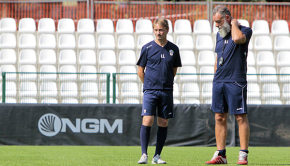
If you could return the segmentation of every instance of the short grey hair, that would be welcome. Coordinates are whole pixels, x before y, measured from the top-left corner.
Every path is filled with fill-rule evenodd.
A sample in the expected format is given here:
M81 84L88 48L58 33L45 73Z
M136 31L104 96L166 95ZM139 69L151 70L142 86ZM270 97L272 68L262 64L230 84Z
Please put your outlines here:
M153 26L154 29L154 25L157 24L161 25L162 26L168 30L169 30L169 27L168 22L165 18L161 17L159 19L158 17L155 21L154 19Z
M215 15L217 13L221 14L224 18L225 16L228 15L231 17L231 13L227 7L222 5L220 5L216 6L213 10L213 15Z

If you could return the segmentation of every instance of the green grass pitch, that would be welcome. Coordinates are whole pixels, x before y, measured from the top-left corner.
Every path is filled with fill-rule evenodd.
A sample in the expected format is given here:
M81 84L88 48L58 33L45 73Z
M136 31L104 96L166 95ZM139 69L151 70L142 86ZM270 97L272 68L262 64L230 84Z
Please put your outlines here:
M140 147L136 146L0 146L0 166L134 166L138 165L137 162L141 156ZM169 166L191 166L206 165L205 162L211 158L216 148L214 147L171 147L165 146L161 157L167 162ZM268 166L283 165L290 165L290 147L249 147L249 165L264 165ZM238 157L239 147L228 147L227 150L228 165L236 165ZM154 153L155 147L151 146L149 149L149 165L151 165L151 160Z

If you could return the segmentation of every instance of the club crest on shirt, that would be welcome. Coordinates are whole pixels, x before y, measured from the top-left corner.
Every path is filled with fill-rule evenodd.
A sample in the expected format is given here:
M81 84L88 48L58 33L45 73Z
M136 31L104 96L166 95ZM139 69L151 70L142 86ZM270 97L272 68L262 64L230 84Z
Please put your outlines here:
M173 56L174 52L173 50L169 50L170 57L171 56Z

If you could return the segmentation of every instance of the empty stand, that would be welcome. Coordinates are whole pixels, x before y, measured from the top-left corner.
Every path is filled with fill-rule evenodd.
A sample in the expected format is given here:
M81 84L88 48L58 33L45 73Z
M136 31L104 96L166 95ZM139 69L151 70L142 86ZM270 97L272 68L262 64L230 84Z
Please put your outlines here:
M267 21L265 20L254 20L252 24L253 35L269 35L269 25Z
M140 19L136 21L135 33L138 35L143 34L152 34L153 32L152 21L148 19Z
M192 50L194 49L194 45L193 38L191 35L180 35L176 36L176 42L175 42L177 46L178 46L180 50Z
M196 65L196 60L194 52L190 50L182 50L180 51L180 55L181 61L183 66L192 66Z
M112 20L110 19L100 19L98 20L97 21L96 28L96 32L99 34L104 34L108 33L109 34L113 34L114 32L114 25Z
M134 31L133 24L132 20L128 19L118 19L118 20L116 24L116 33L119 34L132 34Z
M119 35L118 37L117 46L119 50L122 49L135 49L135 43L134 36L132 35L127 34L125 35Z
M92 34L82 34L78 36L78 49L94 49L96 48L96 44L94 35Z
M82 18L84 19L79 19L77 25L77 32L80 33L94 33L95 29L94 23L92 19L88 19Z
M75 25L73 20L69 18L61 18L63 19L59 19L57 29L58 33L74 33L75 31Z
M275 20L272 22L271 31L272 35L289 35L289 28L288 24L286 20Z
M98 35L97 40L97 48L100 49L115 49L115 39L113 35L109 35L105 34L107 35Z
M194 22L194 26L193 30L194 34L206 34L210 35L211 34L211 30L210 23L208 20L197 20Z
M19 20L18 31L21 33L35 33L36 31L36 24L34 19L32 18L22 18Z
M184 34L188 34L188 35L192 34L192 29L190 21L186 19L178 19L175 21L174 28L174 33L177 35Z
M51 18L41 18L38 23L38 33L55 33L56 29L55 28L55 21Z
M0 23L0 32L3 33L15 33L17 29L16 26L16 22L14 18L1 18Z
M209 35L197 35L196 38L196 47L195 45L196 50L213 50L214 46L213 45L213 41L211 36Z

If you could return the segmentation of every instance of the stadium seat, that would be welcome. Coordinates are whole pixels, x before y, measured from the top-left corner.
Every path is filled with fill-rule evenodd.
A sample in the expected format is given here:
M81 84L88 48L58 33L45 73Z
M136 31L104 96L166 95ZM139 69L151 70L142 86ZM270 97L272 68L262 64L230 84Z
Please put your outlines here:
M34 19L32 18L22 18L19 20L18 31L21 33L34 33L36 30L36 24Z
M279 81L282 83L289 83L290 81L290 66L286 66L288 67L284 67L280 68L279 75L280 73L279 77Z
M24 49L20 51L19 54L19 58L18 63L21 65L27 64L36 65L37 60L36 55L36 53L34 49Z
M14 48L12 49L16 48L16 38L15 34L9 33L4 33L0 35L0 47L1 49L6 48Z
M82 104L98 104L99 102L100 101L96 98L83 98L81 101Z
M256 36L254 42L254 47L255 51L272 51L272 41L270 37L271 36Z
M272 23L271 30L271 34L274 35L289 35L289 28L288 24L286 20L274 20Z
M115 40L113 35L109 35L105 34L106 35L101 34L103 35L98 35L97 40L97 45L98 49L115 49Z
M96 81L97 79L97 70L95 65L82 65L80 68L80 80L83 81Z
M78 36L78 49L95 49L96 47L96 43L95 38L93 34L82 34Z
M153 32L152 21L148 19L138 19L136 22L135 32L137 35L144 34L151 34L151 36Z
M137 82L138 80L137 76L136 72L137 74L136 66L121 66L120 69L119 73L120 73L122 74L118 74L119 78L118 80L121 82Z
M75 26L74 21L70 18L63 18L58 20L58 24L57 29L58 33L74 33L75 31Z
M138 98L140 97L140 93L141 91L138 86L138 83L134 82L125 82L121 84L120 96L121 98L125 98L129 97L131 98L135 97L133 98Z
M136 65L137 60L136 59L135 51L131 50L122 50L119 52L118 59L118 63L120 66L127 65Z
M260 99L261 95L260 91L260 87L258 83L248 83L247 88L247 97L251 100L256 99Z
M64 104L78 104L79 103L78 99L74 98L67 97L69 98L62 98L61 103Z
M99 73L110 73L108 74L112 75L112 73L116 73L117 69L116 70L116 66L101 66L99 69ZM100 76L102 77L98 79L102 82L103 82L107 81L107 77L104 75L102 76ZM110 76L110 80L112 80L112 76Z
M280 89L278 83L270 83L268 84L264 84L262 87L262 98L263 100L267 100L280 99Z
M255 56L253 52L254 51L248 51L247 60L247 65L250 66L255 66L256 64Z
M16 26L16 22L14 18L1 18L0 25L0 32L3 33L15 33L17 29Z
M114 25L112 20L110 19L98 19L97 22L96 28L96 32L99 34L113 34L114 32Z
M141 49L144 45L152 41L153 40L154 40L153 36L151 35L138 35L137 40L137 49Z
M181 95L180 91L179 84L174 82L173 87L173 95L174 99L179 99L180 97L180 93Z
M61 34L59 37L58 44L58 48L61 49L75 49L76 47L76 40L74 35L72 34Z
M60 67L59 70L60 74L59 75L59 79L63 81L69 81L67 80L73 81L77 80L77 76L76 71L77 73L76 67L73 65L64 65Z
M290 55L290 51L282 51L278 52L278 53L276 57L277 57L277 67L283 67L290 66L290 60L289 62Z
M48 98L44 97L46 98L41 99L41 103L44 104L58 104L58 102L56 98Z
M200 69L200 80L202 83L207 82L212 82L214 77L214 67L212 66L202 66Z
M17 101L15 97L6 97L5 103L17 103Z
M6 96L9 97L16 97L17 92L16 83L11 81L7 81L6 84L6 90L5 88L6 92Z
M114 65L118 64L116 62L116 55L114 51L110 50L101 50L98 54L98 63L100 66L107 65Z
M248 20L244 19L238 19L238 21L240 24L241 25L245 26L246 27L250 27Z
M19 74L20 80L21 81L33 81L37 80L37 76L36 72L37 72L35 65L21 65L19 68L19 72L23 72Z
M197 83L187 82L189 83L183 83L181 87L181 97L182 99L189 98L194 98L199 99L200 95L199 93L200 93L199 87Z
M213 45L213 41L211 36L209 35L197 35L196 38L196 44L195 49L199 51L200 50L213 50L214 46Z
M194 49L194 45L193 38L191 35L180 35L176 36L176 42L175 42L177 46L178 46L180 50L192 50Z
M261 67L260 70L260 82L262 83L266 83L277 82L278 78L277 80L277 73L275 68L273 67Z
M132 20L128 19L118 19L118 20L116 24L116 33L119 34L132 34L134 31L133 24Z
M217 26L216 28L216 23L214 21L213 24L212 31L214 35L215 38L217 33L219 30Z
M41 18L38 23L38 33L55 33L55 21L51 18Z
M200 104L200 100L195 98L186 98L182 100L181 104L195 104L199 105Z
M138 98L130 97L126 97L125 99L124 97L121 103L122 104L140 104L141 103L139 99Z
M82 84L81 82L80 89L80 97L85 98L89 97L93 98L97 98L98 96L98 84L95 82L83 82Z
M38 33L55 33L55 23L53 19L51 18L41 18L40 20L39 18L38 27Z
M135 45L134 36L132 35L127 34L125 35L120 35L118 36L117 47L119 50L124 49L135 49Z
M213 51L200 51L198 54L198 65L201 66L214 66L215 62L215 56Z
M184 34L191 35L192 33L192 29L190 21L186 19L177 19L175 22L174 27L174 31L175 35L179 35Z
M197 20L194 22L194 26L193 30L194 34L198 35L203 34L211 35L209 34L211 34L211 30L210 23L208 20Z
M77 32L80 33L93 33L95 32L95 28L94 23L92 19L88 19L84 18L83 19L79 19L78 21L77 28Z
M180 55L181 61L183 66L192 66L196 65L196 60L194 52L191 50L182 50L180 51Z
M102 82L100 86L100 92L99 90L100 94L100 99L102 99L105 101L102 103L106 103L107 93L107 84L106 82ZM110 82L110 88L109 86L110 90L110 93L108 97L110 97L110 99L108 100L112 101L112 99L111 99L113 96L113 84L114 83ZM118 84L116 84L116 94L115 94L117 98L119 95L119 91Z
M269 25L267 21L265 20L254 20L252 24L253 35L269 35Z
M250 66L248 67L247 68L247 81L250 82L257 82L258 80L257 75L257 71L255 67Z
M18 46L20 49L29 48L35 49L36 47L36 38L34 34L20 34L18 41Z
M286 36L276 36L274 40L274 51L290 51L289 42L290 44L290 37L285 35Z
M37 104L38 103L36 98L30 97L21 97L20 102L22 104Z
M39 93L40 97L52 97L56 98L58 94L58 92L56 82L45 82L47 81L43 82L40 84Z
M55 49L56 47L56 39L54 34L50 34L44 33L46 34L40 34L38 40L38 48L41 49Z
M211 103L210 100L211 102L212 94L212 83L204 83L203 85L202 83L201 95L203 102L203 103L207 104Z
M37 92L38 92L36 83L34 82L21 82L20 85L19 95L21 98L24 97L37 97Z
M251 38L249 42L248 48L249 50L253 50L253 38Z
M290 84L284 84L282 88L282 95L283 99L287 101L288 100L290 99Z
M14 49L2 49L0 52L0 65L3 64L10 65L8 64L12 65L16 65L16 61L17 61L16 57L16 53Z
M167 34L167 40L173 43L174 43L174 40L172 35L171 34Z
M265 100L264 104L265 104L268 105L266 104L275 105L282 105L282 101L279 99L269 99Z
M42 49L41 51L40 49L38 63L41 65L49 64L51 65L55 65L56 63L56 55L55 50L51 49Z
M259 51L257 54L257 65L258 67L269 66L275 66L275 61L274 56L272 51Z
M79 64L82 65L96 65L96 54L94 50L81 50L79 53Z
M16 79L16 75L18 75L14 72L16 72L16 68L15 65L1 65L1 70L2 74L4 72L9 72L11 73L6 73L6 80L11 80L15 81ZM2 77L1 78L2 80Z
M59 65L76 65L76 54L74 50L61 50L59 54L59 59L58 61Z
M55 66L53 65L43 65L40 67L40 71L39 78L41 80L47 81L45 80L51 80L56 81L57 77L57 73L56 75L57 70Z
M61 82L60 89L60 93L61 97L69 97L74 98L78 97L78 87L76 82L63 82L62 84Z
M183 66L185 67L181 67L179 71L179 72L181 75L179 77L181 83L184 82L197 82L196 68L193 66Z
M255 105L259 105L263 103L262 102L261 99L253 99L247 98L247 104L249 105L253 105L251 104Z

